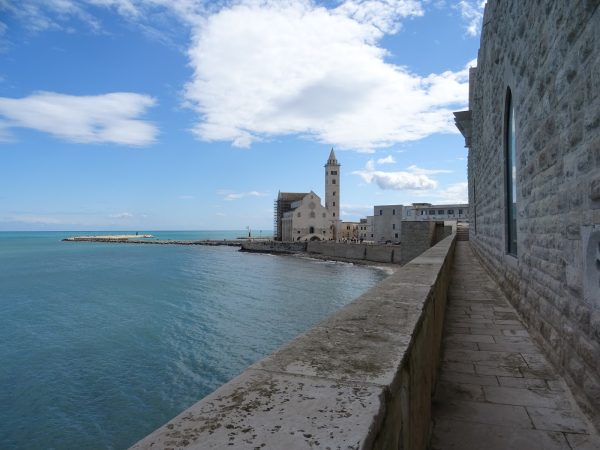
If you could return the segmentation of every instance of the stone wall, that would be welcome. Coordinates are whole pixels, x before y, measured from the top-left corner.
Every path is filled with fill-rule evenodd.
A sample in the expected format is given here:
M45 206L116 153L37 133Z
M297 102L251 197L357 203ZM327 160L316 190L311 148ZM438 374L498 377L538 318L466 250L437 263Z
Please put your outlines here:
M240 248L244 251L275 253L299 253L306 252L332 258L359 260L386 263L405 264L430 248L433 244L450 235L453 228L444 226L442 222L424 221L404 221L400 230L402 241L400 245L380 245L374 244L340 243L332 241L287 242L271 241L243 241Z
M241 242L241 251L268 253L273 253L288 254L305 252L307 247L307 242L284 242L268 240L269 241L245 241Z
M600 426L600 277L600 225L600 16L598 0L553 1L487 0L477 69L473 74L471 98L472 130L469 166L470 239L476 251L514 304L554 364L562 371L587 411ZM506 93L511 88L516 120L516 152L518 257L507 255L505 160L504 130Z
M455 234L428 250L347 306L266 358L256 363L243 373L136 444L134 449L199 448L263 448L276 449L332 448L425 450L428 441L431 418L431 399L439 362L441 337L451 267L454 254Z
M432 221L404 221L403 220L401 230L402 263L408 262L422 253L436 242L435 238L436 234L436 222ZM443 228L443 223L440 224Z
M366 245L362 244L354 244L338 243L331 241L313 241L308 243L307 248L307 252L311 254L349 259L356 259L361 260L365 258L365 249Z

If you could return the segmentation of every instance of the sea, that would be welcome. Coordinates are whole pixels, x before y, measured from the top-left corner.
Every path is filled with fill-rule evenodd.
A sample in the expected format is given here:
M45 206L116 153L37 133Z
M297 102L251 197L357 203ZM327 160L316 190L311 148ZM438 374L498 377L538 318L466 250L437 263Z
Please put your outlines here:
M239 252L236 247L121 244L61 241L72 235L125 234L132 232L0 232L0 449L125 449L261 359L369 289L389 274L384 269L292 256L279 256ZM247 231L142 231L161 239L233 239L247 235Z

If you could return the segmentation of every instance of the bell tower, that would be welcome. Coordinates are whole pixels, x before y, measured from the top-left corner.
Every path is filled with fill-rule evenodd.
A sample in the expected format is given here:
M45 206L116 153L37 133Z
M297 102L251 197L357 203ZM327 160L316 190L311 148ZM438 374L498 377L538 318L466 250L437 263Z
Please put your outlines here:
M336 224L340 219L340 165L337 160L334 151L332 147L329 157L325 166L325 206L329 213L331 220Z

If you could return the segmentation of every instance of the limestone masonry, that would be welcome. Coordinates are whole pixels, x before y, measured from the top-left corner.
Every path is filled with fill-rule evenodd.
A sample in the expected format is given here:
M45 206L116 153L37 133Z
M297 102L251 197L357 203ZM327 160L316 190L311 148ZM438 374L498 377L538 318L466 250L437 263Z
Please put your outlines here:
M497 280L541 344L549 358L563 373L597 427L600 423L600 16L598 0L542 1L505 0L487 2L477 68L471 70L470 110L455 113L457 125L465 136L469 152L470 239L474 249Z

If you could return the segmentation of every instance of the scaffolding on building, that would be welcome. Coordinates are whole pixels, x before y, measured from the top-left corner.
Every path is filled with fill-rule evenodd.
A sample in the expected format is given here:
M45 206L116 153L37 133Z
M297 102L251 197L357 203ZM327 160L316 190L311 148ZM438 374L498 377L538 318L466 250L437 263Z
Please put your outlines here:
M277 198L274 202L274 213L273 240L282 241L282 232L281 221L285 213L293 210L292 203L303 199L308 193L279 192Z

